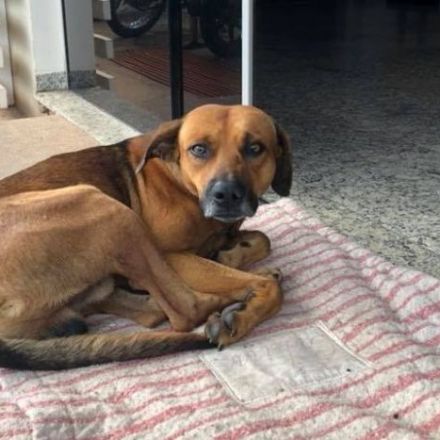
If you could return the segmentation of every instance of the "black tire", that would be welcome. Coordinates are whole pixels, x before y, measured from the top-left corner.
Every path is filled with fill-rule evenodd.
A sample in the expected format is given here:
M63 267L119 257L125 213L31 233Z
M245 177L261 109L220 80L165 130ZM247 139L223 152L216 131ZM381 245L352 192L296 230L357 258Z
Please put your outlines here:
M200 18L200 27L202 36L207 47L216 55L224 58L235 57L241 55L241 1L233 0L206 0L202 2L202 8Z
M125 38L136 37L141 35L151 29L159 19L166 6L166 0L111 0L111 9L112 19L107 22L110 27L117 35Z

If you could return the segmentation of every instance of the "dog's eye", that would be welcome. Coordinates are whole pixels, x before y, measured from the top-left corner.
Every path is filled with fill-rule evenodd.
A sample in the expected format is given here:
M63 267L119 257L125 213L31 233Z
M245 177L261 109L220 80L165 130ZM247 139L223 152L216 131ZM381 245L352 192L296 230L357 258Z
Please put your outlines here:
M195 144L190 147L189 150L191 153L193 155L198 158L203 158L201 159L207 158L209 154L209 150L207 146L203 144Z
M250 157L254 157L258 156L264 151L264 147L260 144L259 143L256 143L247 145L246 146L244 149L244 152L245 156Z

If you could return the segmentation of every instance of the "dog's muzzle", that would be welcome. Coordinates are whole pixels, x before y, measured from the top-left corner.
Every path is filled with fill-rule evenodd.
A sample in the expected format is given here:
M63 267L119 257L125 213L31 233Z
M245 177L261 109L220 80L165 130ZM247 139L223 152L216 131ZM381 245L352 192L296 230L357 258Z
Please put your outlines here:
M206 218L213 218L222 222L231 223L250 216L254 215L258 206L258 199L243 183L236 179L217 179L210 182L204 193L200 203L203 213Z

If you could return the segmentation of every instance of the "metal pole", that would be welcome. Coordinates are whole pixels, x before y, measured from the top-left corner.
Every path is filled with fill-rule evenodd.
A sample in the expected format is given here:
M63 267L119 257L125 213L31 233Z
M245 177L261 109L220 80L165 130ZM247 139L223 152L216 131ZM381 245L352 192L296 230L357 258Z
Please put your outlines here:
M242 105L253 105L253 84L254 80L253 75L254 43L254 0L242 0Z
M183 66L182 43L182 13L181 0L168 0L168 19L169 41L170 78L171 98L171 114L173 119L181 117L184 111L183 92Z

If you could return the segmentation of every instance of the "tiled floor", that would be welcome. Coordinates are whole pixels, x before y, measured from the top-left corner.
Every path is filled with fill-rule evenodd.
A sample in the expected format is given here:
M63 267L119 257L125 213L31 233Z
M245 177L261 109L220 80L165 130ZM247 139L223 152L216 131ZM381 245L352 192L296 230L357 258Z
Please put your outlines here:
M6 109L0 109L0 121L10 120L20 118L22 117L21 113L14 107L10 107Z
M384 0L327 2L327 7L317 6L318 2L276 2L260 15L257 57L257 104L271 112L290 132L294 142L295 171L293 197L318 214L322 220L395 262L415 267L440 277L440 18L438 6L411 6L411 2L400 2L400 7L393 9Z
M96 140L60 116L56 115L27 118L20 118L12 120L0 120L1 145L0 168L0 179L16 172L48 157L57 154L89 147L96 145Z

